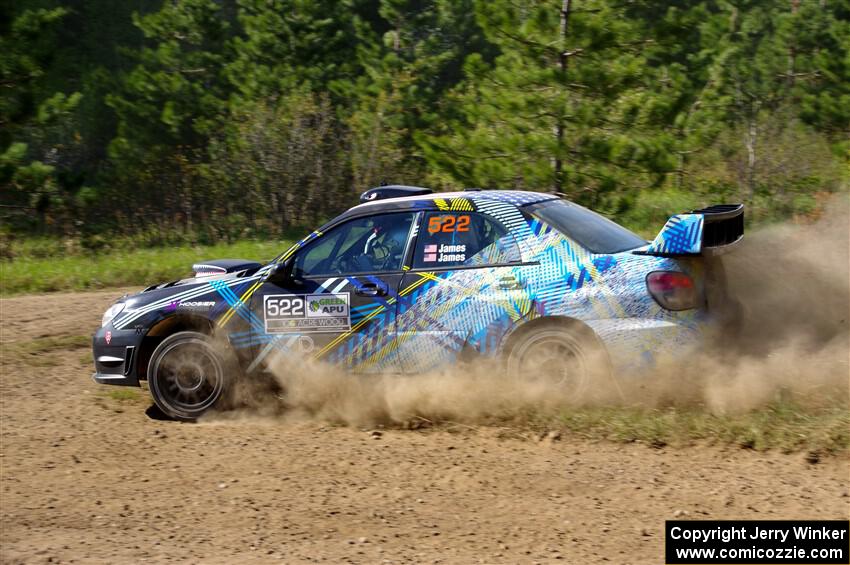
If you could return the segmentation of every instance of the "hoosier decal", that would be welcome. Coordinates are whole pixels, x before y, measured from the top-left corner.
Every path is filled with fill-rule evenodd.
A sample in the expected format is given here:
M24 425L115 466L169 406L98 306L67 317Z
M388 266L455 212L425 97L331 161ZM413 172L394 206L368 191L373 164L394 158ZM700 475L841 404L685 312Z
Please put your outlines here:
M281 295L269 295L264 297L264 317L266 333L282 333L312 331L321 332L331 332L346 331L350 329L350 296L347 292L339 294Z

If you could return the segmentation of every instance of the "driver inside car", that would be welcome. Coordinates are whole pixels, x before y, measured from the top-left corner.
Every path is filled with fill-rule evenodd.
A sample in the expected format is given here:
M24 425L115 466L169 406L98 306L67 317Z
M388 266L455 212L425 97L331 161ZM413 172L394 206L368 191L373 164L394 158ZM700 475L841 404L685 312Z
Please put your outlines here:
M410 226L410 217L406 215L391 215L380 218L381 222L375 222L368 237L364 241L361 253L352 258L357 271L366 272L375 270L384 271L401 269L405 244L407 240Z

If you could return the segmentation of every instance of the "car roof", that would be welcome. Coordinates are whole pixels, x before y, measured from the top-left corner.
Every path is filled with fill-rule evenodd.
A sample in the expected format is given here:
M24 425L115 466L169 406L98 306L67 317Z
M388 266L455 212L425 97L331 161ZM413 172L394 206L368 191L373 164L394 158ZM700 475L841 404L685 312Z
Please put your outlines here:
M558 199L558 195L534 192L511 190L483 190L476 189L452 192L437 192L419 195L380 199L360 204L350 209L338 218L389 211L446 209L438 205L438 201L455 201L459 199L472 200L486 200L506 202L516 206L520 206L548 200Z

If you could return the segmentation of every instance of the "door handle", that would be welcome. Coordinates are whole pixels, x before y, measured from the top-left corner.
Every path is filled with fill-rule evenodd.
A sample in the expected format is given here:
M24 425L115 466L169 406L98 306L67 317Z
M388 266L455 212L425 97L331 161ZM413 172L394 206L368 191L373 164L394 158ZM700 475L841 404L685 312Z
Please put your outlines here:
M365 283L360 287L356 289L355 294L362 296L372 297L379 296L385 296L387 293L387 289L385 285L381 285L374 283Z
M523 282L518 280L512 276L504 277L499 280L499 288L502 290L517 290L521 289L525 286Z

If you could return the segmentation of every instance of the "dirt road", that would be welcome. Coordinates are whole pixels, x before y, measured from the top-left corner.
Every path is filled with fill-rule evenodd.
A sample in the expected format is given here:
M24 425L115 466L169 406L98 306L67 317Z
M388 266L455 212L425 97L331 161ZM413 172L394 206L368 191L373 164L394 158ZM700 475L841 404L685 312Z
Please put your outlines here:
M217 563L255 562L450 563L662 563L665 518L726 519L848 518L850 481L847 458L830 458L811 466L802 456L718 448L654 449L647 446L589 442L571 438L553 442L524 439L520 430L466 427L374 432L313 422L285 423L257 418L186 425L147 417L147 392L127 393L92 383L88 338L116 291L19 297L0 301L2 360L0 368L0 471L0 560L4 563L171 561Z

